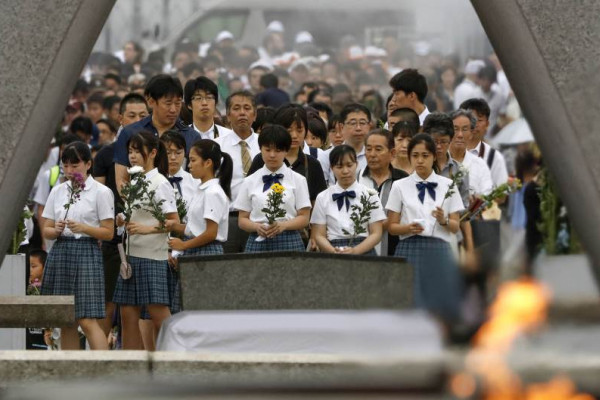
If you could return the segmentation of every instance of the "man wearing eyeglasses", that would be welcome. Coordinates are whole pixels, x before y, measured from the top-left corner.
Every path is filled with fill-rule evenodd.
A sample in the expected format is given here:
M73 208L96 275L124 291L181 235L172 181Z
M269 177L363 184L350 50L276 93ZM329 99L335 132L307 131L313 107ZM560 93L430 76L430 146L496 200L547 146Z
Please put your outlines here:
M184 95L186 106L191 112L193 117L193 122L190 127L199 133L202 139L215 139L232 133L231 129L215 124L214 119L218 102L218 89L216 84L211 80L204 76L199 77L188 81L185 86Z

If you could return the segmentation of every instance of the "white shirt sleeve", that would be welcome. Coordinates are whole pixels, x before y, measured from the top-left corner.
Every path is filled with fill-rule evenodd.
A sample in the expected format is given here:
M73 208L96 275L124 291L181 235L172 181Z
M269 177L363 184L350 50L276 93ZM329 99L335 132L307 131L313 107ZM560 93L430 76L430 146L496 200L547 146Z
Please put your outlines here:
M318 195L315 202L314 209L313 207L310 223L320 225L327 225L327 205L326 200L328 199L329 191L325 190Z
M494 187L500 186L508 181L508 173L505 160L502 154L497 150L494 155L494 159L492 163L491 174L493 182Z
M49 178L49 169L43 173L39 175L37 181L36 185L37 187L36 192L33 199L34 202L40 205L45 206L49 196L50 191Z
M306 178L300 175L296 175L296 181L297 185L295 189L295 206L296 210L300 210L306 208L311 208L311 204L309 192L307 184Z
M393 211L397 213L401 213L403 200L400 186L398 181L393 183L386 205L386 210Z
M448 205L447 209L449 214L463 211L465 208L459 191L458 190L454 190L452 194L446 201Z
M233 208L237 210L249 212L253 211L252 210L252 200L249 194L249 187L250 183L248 179L252 177L249 177L244 180L240 186L240 189L234 203Z
M488 194L492 191L493 187L493 182L490 170L487 166L487 163L480 158L476 158L480 165L478 169L479 169L480 177L479 186L481 194Z
M115 219L114 200L114 196L111 190L103 186L99 185L98 191L97 204L97 208L98 218L100 221L108 219Z
M209 190L205 193L204 202L204 209L203 218L219 223L223 219L224 215L229 212L229 205L227 201L223 201L222 197L217 193Z
M54 203L55 203L57 188L60 186L58 185L51 190L46 202L42 216L44 218L52 220L56 220L55 209Z
M165 199L161 206L163 214L176 213L177 209L175 195L173 189L171 185L167 180L156 187L155 194L155 198L159 201Z
M370 215L369 224L376 222L381 221L386 219L386 215L378 195L375 195L371 197L371 201L376 200L377 206L371 213Z

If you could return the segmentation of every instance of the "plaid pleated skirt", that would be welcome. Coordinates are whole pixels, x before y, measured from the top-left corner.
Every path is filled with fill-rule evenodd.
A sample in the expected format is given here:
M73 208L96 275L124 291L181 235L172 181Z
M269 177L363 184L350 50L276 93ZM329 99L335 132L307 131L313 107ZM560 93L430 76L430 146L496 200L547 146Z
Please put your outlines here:
M183 255L187 256L214 255L224 254L223 247L223 243L219 241L214 241L212 242L200 247L190 249L185 251ZM186 240L190 240L187 237Z
M424 308L448 321L454 321L459 318L461 285L460 273L449 244L445 241L438 238L415 235L399 241L394 256L403 257L414 267L414 291L415 305Z
M268 238L262 241L258 242L255 239L259 236L255 233L251 233L246 244L244 253L272 252L295 251L304 252L306 249L304 245L299 232L297 231L285 231L273 238Z
M45 265L41 290L41 295L74 295L76 319L88 318L101 319L105 317L104 274L102 252L96 239L87 237L77 239L70 237L60 237L51 249Z
M130 305L147 305L151 304L170 305L170 300L168 284L168 280L169 268L167 260L155 260L130 256L129 255L128 259L132 269L132 276L126 280L119 276L116 287L113 302L117 304Z
M330 242L333 247L349 247L351 239L334 239L330 241ZM365 237L358 237L354 239L352 248L353 247L355 247L366 239ZM376 256L377 254L375 250L376 249L372 249L367 252L362 254L363 255Z

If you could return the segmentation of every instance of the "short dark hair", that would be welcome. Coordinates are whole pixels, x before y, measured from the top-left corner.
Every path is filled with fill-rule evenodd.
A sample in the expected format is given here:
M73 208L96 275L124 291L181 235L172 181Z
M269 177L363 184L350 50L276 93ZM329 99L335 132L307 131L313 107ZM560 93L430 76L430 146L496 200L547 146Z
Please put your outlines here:
M327 116L328 121L333 116L333 112L331 108L327 104L320 102L311 102L310 101L309 106L316 110L318 112L324 112L328 115Z
M392 133L394 138L399 136L402 138L411 138L415 136L419 131L415 128L413 124L407 121L400 121L396 123L392 129Z
M183 98L183 90L179 79L166 74L159 74L152 77L147 84L144 91L144 95L157 101L162 98L174 96Z
M189 62L182 67L181 70L185 77L190 77L190 76L195 70L199 70L203 75L204 71L204 70L202 65L196 62Z
M485 116L489 120L490 112L490 108L488 104L485 99L479 98L474 98L463 101L459 108L465 110L474 111L480 116Z
M409 143L407 149L408 157L410 161L410 155L414 147L419 144L423 143L428 151L435 156L436 152L436 147L435 143L430 135L423 133L419 133L412 138Z
M218 87L213 81L208 78L204 76L200 76L195 79L190 80L186 83L184 93L184 100L187 106L191 106L192 98L195 93L199 91L203 91L214 96L216 104L218 101Z
M320 139L324 144L327 140L328 133L327 128L324 123L320 117L313 117L308 119L308 129L312 134Z
M246 90L240 90L229 95L226 100L226 109L227 113L230 110L231 104L232 99L237 96L246 98L251 100L252 105L255 109L256 107L256 101L255 97L250 91Z
M75 142L80 142L82 141L80 137L72 133L68 133L61 137L59 141L59 145L63 147L63 148L69 144Z
M39 259L44 266L47 258L47 253L45 250L41 249L33 249L29 251L29 257L34 257Z
M104 93L101 91L94 91L96 92L92 92L85 102L86 104L97 103L101 105L103 105L104 99Z
M275 74L271 73L267 73L267 74L262 75L259 82L260 82L260 86L261 86L266 89L271 88L277 88L278 86L278 78Z
M353 147L342 143L342 145L334 147L331 151L329 155L330 166L332 167L336 165L340 164L346 155L350 156L351 160L357 164L357 157L356 152Z
M486 65L480 69L477 75L479 79L486 79L492 82L496 82L497 80L497 72L494 66L490 65Z
M114 96L109 96L104 98L103 104L103 108L106 110L111 110L115 104L119 104L121 102L121 98L116 95L112 95Z
M75 164L81 161L85 163L92 160L91 152L89 146L85 143L81 141L77 141L69 144L64 148L60 158L63 163L71 163Z
M414 127L415 131L418 131L420 127L420 120L419 116L413 109L404 107L405 108L400 108L393 111L390 115L394 117L399 117L401 121L409 122Z
M393 90L394 91L402 91L407 94L415 92L419 102L423 103L427 95L428 89L426 78L415 69L405 69L395 75L390 79L389 83Z
M83 116L79 116L72 121L69 129L71 133L81 132L87 135L93 135L93 124L90 118Z
M289 133L286 128L280 125L272 124L268 124L262 129L261 133L258 138L258 143L260 148L268 146L274 146L278 150L285 151L289 151L291 144L291 137Z
M108 126L111 131L112 132L116 134L118 130L114 123L108 119L102 118L96 122L96 125L103 123Z
M126 109L127 104L136 104L140 103L145 105L147 109L148 107L145 97L137 93L128 93L128 94L124 96L120 103L119 112L120 114L124 114Z
M173 144L179 149L186 150L186 144L185 139L181 133L176 130L172 129L165 132L160 136L160 140L167 148L169 144Z
M332 98L332 95L331 90L329 90L321 88L314 89L316 90L311 91L307 98L307 103L314 103L315 100L314 100L317 95L320 95Z
M120 76L114 73L108 73L104 75L104 78L105 80L110 79L115 80L120 86L122 82L122 81Z
M378 128L373 130L369 132L365 138L365 145L369 138L370 137L376 135L383 136L386 140L386 144L388 149L390 150L394 148L395 148L394 135L389 130L381 128Z
M304 127L305 133L308 128L308 119L306 110L301 106L297 104L287 104L278 108L275 113L272 120L274 124L280 125L287 129L288 129L295 123Z
M268 106L266 107L262 107L257 109L256 116L255 120L252 125L252 129L256 132L261 131L263 126L272 122L276 111L273 107Z
M425 120L423 126L423 132L429 134L438 134L446 136L453 138L454 134L454 130L453 121L448 114L440 112L433 112L428 115Z
M358 112L362 112L363 113L367 116L367 120L371 123L371 114L368 108L365 106L361 104L357 103L350 103L343 107L343 108L340 113L341 123L345 123L346 119L350 113Z

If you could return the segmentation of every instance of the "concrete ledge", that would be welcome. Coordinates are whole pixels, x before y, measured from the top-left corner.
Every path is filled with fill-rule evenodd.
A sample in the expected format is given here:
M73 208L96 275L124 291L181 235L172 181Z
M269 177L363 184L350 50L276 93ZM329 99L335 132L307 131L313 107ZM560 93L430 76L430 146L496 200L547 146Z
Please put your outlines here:
M69 326L75 324L74 296L0 296L0 328L53 327Z

